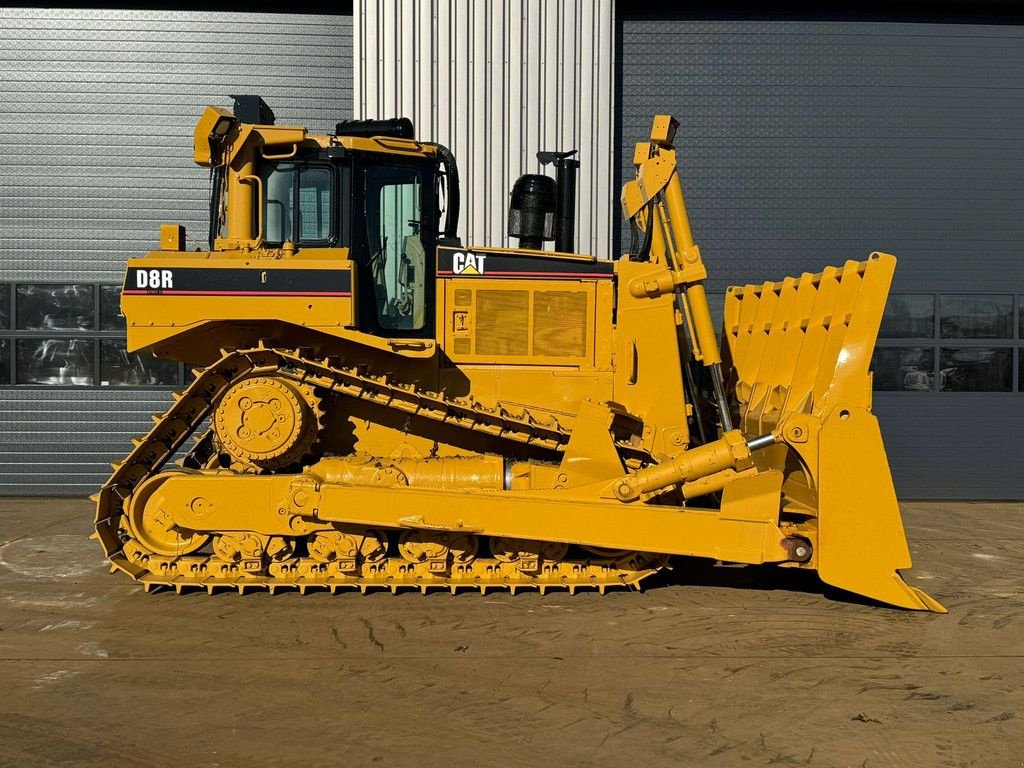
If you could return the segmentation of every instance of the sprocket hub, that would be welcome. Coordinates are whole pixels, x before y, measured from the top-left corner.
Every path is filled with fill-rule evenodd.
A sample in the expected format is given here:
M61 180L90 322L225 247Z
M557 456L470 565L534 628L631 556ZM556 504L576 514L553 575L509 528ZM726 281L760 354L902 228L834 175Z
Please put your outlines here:
M319 400L311 388L273 377L257 376L239 382L229 389L216 408L213 420L214 429L222 450L231 458L232 467L247 466L260 470L274 470L294 464L310 453L317 439L321 424L322 413Z

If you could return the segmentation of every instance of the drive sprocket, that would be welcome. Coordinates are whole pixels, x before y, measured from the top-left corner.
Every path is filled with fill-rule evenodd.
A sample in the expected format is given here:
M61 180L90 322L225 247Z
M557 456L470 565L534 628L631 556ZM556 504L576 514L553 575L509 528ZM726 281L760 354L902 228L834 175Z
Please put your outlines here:
M228 455L232 469L276 470L295 464L311 454L319 435L323 414L320 401L311 387L272 376L254 376L238 382L227 391L217 406L213 418L213 427L222 453Z

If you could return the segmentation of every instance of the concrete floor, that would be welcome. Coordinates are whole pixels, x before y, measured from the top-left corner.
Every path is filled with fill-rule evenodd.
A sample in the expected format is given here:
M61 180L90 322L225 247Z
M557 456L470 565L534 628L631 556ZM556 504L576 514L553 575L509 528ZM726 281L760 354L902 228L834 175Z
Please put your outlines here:
M92 506L81 500L0 499L0 766L364 766L782 766L1024 766L1024 504L905 504L905 520L916 564L908 578L947 605L949 616L911 613L850 602L776 569L767 583L749 569L725 569L699 587L665 580L642 593L480 595L358 594L147 595L123 576L108 575L97 544L87 540Z

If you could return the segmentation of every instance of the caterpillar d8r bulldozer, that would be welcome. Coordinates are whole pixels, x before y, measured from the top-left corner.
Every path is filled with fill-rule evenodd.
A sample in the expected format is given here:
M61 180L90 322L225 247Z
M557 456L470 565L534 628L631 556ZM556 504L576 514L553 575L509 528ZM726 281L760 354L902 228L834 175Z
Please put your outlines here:
M572 252L576 161L569 153L540 153L557 175L523 175L512 189L508 230L518 247L465 247L457 240L458 178L452 154L440 145L416 141L409 120L344 122L329 136L279 124L259 97L237 97L233 111L208 106L195 129L195 162L211 171L209 248L188 252L182 226L163 225L160 249L128 262L121 298L130 348L197 365L193 379L121 462L97 495L96 535L112 565L148 587L307 589L598 589L637 585L679 556L816 571L825 583L893 606L942 612L942 606L897 573L912 564L871 399L869 363L895 264L885 253L793 278L730 289L724 306L724 361L703 286L706 269L689 227L673 144L677 121L655 117L650 137L636 146L636 177L622 189L622 205L635 237L631 254L604 260Z

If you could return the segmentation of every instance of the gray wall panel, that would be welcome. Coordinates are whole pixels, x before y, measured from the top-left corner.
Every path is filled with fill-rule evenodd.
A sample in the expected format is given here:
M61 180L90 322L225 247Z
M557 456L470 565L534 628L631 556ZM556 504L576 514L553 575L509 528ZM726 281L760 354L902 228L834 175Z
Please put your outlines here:
M909 23L648 20L625 17L623 21L621 80L623 153L620 170L629 177L632 143L646 135L652 114L669 111L682 120L677 142L683 157L682 175L697 240L713 269L712 287L779 277L884 249L900 257L896 290L960 290L964 285L963 269L969 269L971 290L986 291L1024 285L1024 217L1020 216L1020 182L1024 169L1024 35L1020 27Z
M1021 447L1024 430L1024 394L961 393L957 394L875 393L874 411L878 415L898 494L903 498L951 498L1024 499L1024 452Z
M54 10L1 8L0 21L0 281L120 281L125 259L156 248L160 223L185 223L190 248L205 242L207 173L192 163L192 130L206 103L231 107L231 93L259 93L272 105L280 124L303 124L320 133L332 130L335 122L352 116L352 15L279 14L65 9ZM151 427L150 414L165 411L170 393L157 390L0 388L0 494L91 494L109 473L109 462L127 453L130 437Z
M631 177L632 144L647 135L652 115L669 111L682 121L677 140L694 234L709 265L711 289L812 271L881 249L899 256L894 291L1017 292L1024 290L1024 219L1021 205L1024 165L1024 27L957 24L805 21L688 20L680 17L636 18L625 9L622 24L621 87L621 175ZM906 498L1024 498L1024 394L877 393L876 401L899 493Z
M0 279L119 280L125 257L154 248L162 221L185 223L192 248L205 240L206 172L192 163L192 130L205 104L231 105L230 93L260 93L274 109L280 124L305 124L314 131L328 132L338 120L352 116L352 16L322 15L0 8L0 143L6 147L0 158Z
M152 425L149 415L165 411L170 400L168 392L160 390L92 389L69 390L8 388L0 390L0 495L86 495L95 492L110 473L109 463L124 456L131 449L130 437L148 432Z

